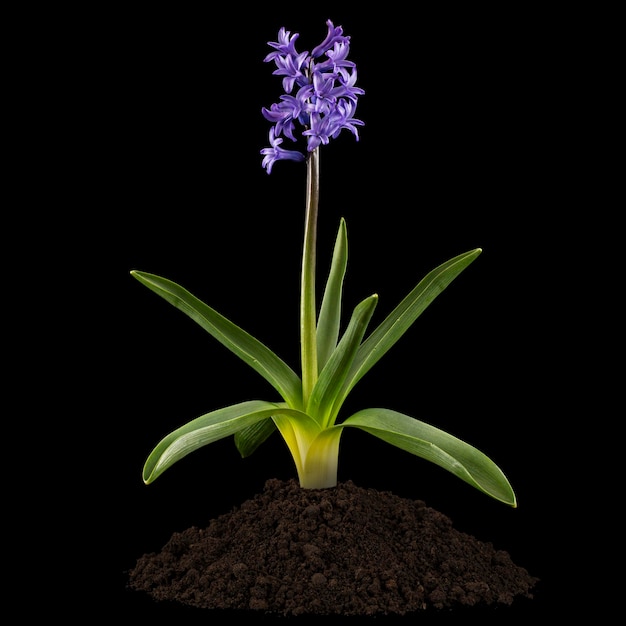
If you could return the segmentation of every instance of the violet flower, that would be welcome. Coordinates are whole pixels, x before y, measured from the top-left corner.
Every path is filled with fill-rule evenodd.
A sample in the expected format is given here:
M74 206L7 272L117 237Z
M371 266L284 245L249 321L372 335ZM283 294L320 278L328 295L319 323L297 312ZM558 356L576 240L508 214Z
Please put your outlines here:
M341 26L335 27L331 20L327 20L328 32L323 42L315 48L311 54L307 52L298 53L295 44L299 36L281 28L278 34L278 42L267 42L274 50L265 57L264 62L275 62L276 68L272 74L283 77L284 94L280 97L280 101L262 109L263 116L274 124L269 131L270 147L260 150L263 156L262 165L270 174L275 162L279 160L305 161L306 157L302 151L280 148L283 136L297 143L296 128L301 127L301 136L306 139L306 151L308 155L321 144L327 144L331 138L336 138L343 129L349 130L359 140L358 127L363 125L362 121L354 117L358 98L365 91L356 85L357 72L355 63L348 60L350 37L345 35ZM296 95L291 95L295 86L297 90Z

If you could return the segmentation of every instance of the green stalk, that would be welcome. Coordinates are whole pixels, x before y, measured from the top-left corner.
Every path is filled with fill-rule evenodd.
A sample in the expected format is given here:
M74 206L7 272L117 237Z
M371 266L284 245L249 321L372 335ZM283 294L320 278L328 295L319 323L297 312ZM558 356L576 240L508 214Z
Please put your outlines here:
M307 160L307 187L306 210L302 264L300 312L301 340L302 380L303 388L303 406L306 407L309 399L318 377L316 327L316 294L315 290L316 272L316 254L317 222L319 195L319 147L311 152Z

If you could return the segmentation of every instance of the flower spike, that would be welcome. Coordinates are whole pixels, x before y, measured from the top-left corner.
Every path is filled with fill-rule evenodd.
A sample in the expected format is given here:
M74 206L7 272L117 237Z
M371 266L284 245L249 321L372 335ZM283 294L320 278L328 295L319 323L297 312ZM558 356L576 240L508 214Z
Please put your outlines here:
M280 146L283 136L295 143L299 140L295 130L301 129L300 137L306 142L306 152L310 153L321 145L326 145L331 139L336 138L343 129L349 130L358 141L357 126L362 126L363 122L354 116L359 95L364 95L364 90L356 86L357 73L356 64L348 59L350 37L345 35L341 26L335 27L331 20L327 20L328 32L323 42L313 49L312 53L297 51L296 44L299 34L292 34L283 27L279 31L277 41L268 43L274 50L265 57L264 62L274 62L276 68L272 75L281 76L284 93L276 104L262 108L262 115L273 124L270 134L270 147L261 149L263 167L270 173L275 162L281 160L306 161L304 150L286 150Z

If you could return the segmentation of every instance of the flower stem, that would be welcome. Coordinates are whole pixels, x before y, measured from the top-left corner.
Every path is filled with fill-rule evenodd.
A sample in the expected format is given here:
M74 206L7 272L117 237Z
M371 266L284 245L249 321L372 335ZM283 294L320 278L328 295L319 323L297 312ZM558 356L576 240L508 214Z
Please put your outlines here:
M301 350L303 393L303 406L306 407L310 396L318 377L316 329L316 293L315 289L316 273L316 254L317 222L319 195L319 147L311 152L307 160L307 187L306 210L302 264L300 311L301 329Z

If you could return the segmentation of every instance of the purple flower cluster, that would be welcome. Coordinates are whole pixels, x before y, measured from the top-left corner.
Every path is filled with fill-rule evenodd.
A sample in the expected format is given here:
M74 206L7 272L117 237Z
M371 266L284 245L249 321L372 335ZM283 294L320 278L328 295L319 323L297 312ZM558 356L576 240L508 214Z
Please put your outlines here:
M277 42L267 42L274 50L265 57L264 62L274 61L276 66L273 75L281 76L285 93L280 97L280 101L262 109L263 116L273 124L269 132L270 147L260 150L263 156L262 165L270 174L275 161L282 160L304 161L306 157L301 151L282 149L283 135L293 141L297 141L294 131L297 123L306 129L300 134L306 138L307 152L312 152L321 144L327 144L331 138L336 138L342 129L347 129L359 140L357 126L363 126L363 121L354 118L358 96L365 92L356 86L357 73L355 63L347 59L350 37L343 35L342 26L335 27L328 19L328 33L323 42L312 50L310 56L308 51L300 53L296 52L295 43L300 34L292 34L283 27L279 30Z

